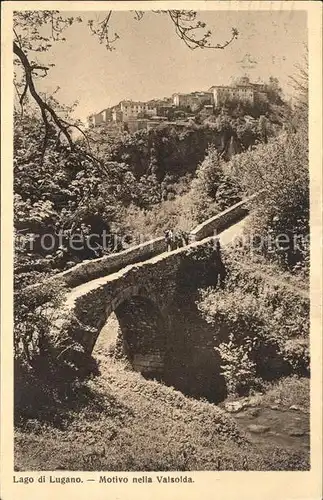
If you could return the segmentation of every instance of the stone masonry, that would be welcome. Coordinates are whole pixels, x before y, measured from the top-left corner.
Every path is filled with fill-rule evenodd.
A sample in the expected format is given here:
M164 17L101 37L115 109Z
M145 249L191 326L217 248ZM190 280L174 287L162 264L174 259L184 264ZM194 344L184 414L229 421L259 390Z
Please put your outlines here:
M78 269L63 276L66 284L79 283L68 292L64 309L58 312L58 316L53 326L56 335L68 335L84 352L85 356L90 357L99 333L113 311L117 315L122 335L124 352L135 370L139 371L145 375L162 377L169 364L167 358L177 344L179 349L187 349L187 343L179 329L185 304L181 305L179 298L187 297L202 284L204 274L211 268L215 249L213 232L215 227L229 226L232 217L230 232L236 227L236 234L241 230L238 220L246 214L249 199L223 212L223 219L221 223L221 214L210 220L191 234L197 240L185 247L169 252L163 251L163 241L159 238L153 241L153 246L146 244L125 252L118 259L129 257L130 263L115 271L115 265L120 264L105 258L80 265ZM144 261L133 263L135 251ZM152 256L159 248L163 252L158 255ZM148 251L147 260L142 256Z

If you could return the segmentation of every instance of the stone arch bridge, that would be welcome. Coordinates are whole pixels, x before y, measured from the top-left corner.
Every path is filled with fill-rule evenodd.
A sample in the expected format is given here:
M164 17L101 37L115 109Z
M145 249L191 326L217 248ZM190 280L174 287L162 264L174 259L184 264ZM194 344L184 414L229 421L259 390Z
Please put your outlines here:
M183 326L183 315L189 315L194 291L207 280L210 285L214 276L211 272L215 249L215 231L219 234L218 238L223 246L231 241L242 232L253 196L203 223L190 233L191 242L188 246L166 253L163 237L110 257L106 257L81 264L53 278L63 280L70 289L67 295L64 312L55 323L55 327L60 329L69 335L84 349L84 353L90 357L99 334L111 313L115 312L120 326L124 351L134 369L145 375L164 378L165 373L171 371L173 366L185 363L185 359L194 359L194 342L185 337ZM198 364L208 363L206 358L201 358ZM195 344L203 342L197 337Z

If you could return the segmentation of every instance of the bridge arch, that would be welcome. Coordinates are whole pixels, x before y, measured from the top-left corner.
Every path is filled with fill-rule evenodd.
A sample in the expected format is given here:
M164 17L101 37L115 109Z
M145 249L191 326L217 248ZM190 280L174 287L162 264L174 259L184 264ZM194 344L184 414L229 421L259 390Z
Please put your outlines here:
M160 377L163 372L166 347L167 331L166 333L167 326L156 300L149 294L145 288L134 286L130 286L122 291L115 297L107 303L105 314L105 322L113 311L118 319L119 324L118 341L122 347L123 353L127 358L134 370L140 372L144 375L152 377ZM92 351L100 334L99 331L92 347Z

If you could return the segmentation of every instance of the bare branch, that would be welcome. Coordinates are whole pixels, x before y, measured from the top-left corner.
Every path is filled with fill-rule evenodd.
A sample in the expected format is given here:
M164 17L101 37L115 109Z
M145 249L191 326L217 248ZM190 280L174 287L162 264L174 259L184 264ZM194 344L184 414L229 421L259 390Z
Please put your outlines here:
M101 45L103 42L108 50L114 50L113 44L118 38L119 40L119 36L116 32L111 38L110 32L110 28L109 24L112 14L112 10L110 10L107 16L101 21L97 22L98 27L95 26L93 20L89 20L88 24L93 35L97 36Z
M197 20L197 11L187 10L153 10L152 12L156 14L168 14L175 27L175 31L178 37L183 40L187 47L193 50L198 48L219 49L224 49L238 37L238 30L232 27L231 36L226 42L214 44L210 42L211 31L206 31L206 23ZM97 27L92 19L88 24L93 35L96 35L101 43L105 43L107 50L114 50L113 44L120 36L116 33L111 37L109 23L113 11L109 11L108 15L104 17L101 21L97 21ZM142 11L133 11L135 14L134 19L140 21L143 17L145 13Z
M144 14L144 12L143 11L139 11L135 10L134 12L135 14L134 19L138 21L139 21L143 18Z
M49 122L47 114L48 112L57 128L62 132L66 139L72 151L73 149L73 143L72 138L68 131L68 129L52 108L43 100L36 90L32 77L33 67L29 62L28 58L18 45L14 41L13 46L14 52L19 58L24 68L26 81L26 86L23 93L21 103L22 103L24 99L28 89L31 95L34 99L38 105L40 109L45 127L44 149L46 148L49 131Z
M209 40L212 34L211 31L207 31L199 38L195 38L195 31L206 28L206 24L196 20L196 11L186 11L170 10L165 13L167 13L175 26L175 31L179 38L183 40L187 47L193 50L198 48L205 49L203 48L214 49L224 49L238 37L238 31L236 28L232 28L231 33L231 38L223 43L212 44Z

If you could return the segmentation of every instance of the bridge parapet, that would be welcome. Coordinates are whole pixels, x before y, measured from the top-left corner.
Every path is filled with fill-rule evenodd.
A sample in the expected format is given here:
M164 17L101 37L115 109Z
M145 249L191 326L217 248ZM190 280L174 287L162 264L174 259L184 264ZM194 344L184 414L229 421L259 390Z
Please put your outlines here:
M220 213L204 221L191 231L189 236L191 242L202 240L213 235L218 234L247 215L250 209L250 205L259 197L260 193L257 193L239 202Z
M99 258L82 262L64 271L46 279L46 282L63 283L69 288L73 288L82 284L113 273L129 265L143 261L161 253L166 250L166 244L163 236L129 248L120 252L115 253ZM41 284L37 284L29 286L30 290L37 290Z
M124 250L120 252L80 263L69 269L47 279L46 282L59 282L65 284L68 288L73 288L79 285L116 272L121 269L129 265L147 260L166 251L166 243L164 237L159 237L154 239ZM195 241L199 241L219 233L232 225L247 214L250 208L252 201L256 199L260 193L256 193L213 217L200 224L190 232L189 238L191 243ZM40 284L30 285L31 290L36 291Z
M66 271L60 274L60 278L64 281L67 286L72 287L115 272L124 267L133 263L142 261L159 254L166 250L166 244L163 237L160 237L129 248L120 252L82 263L81 263Z

